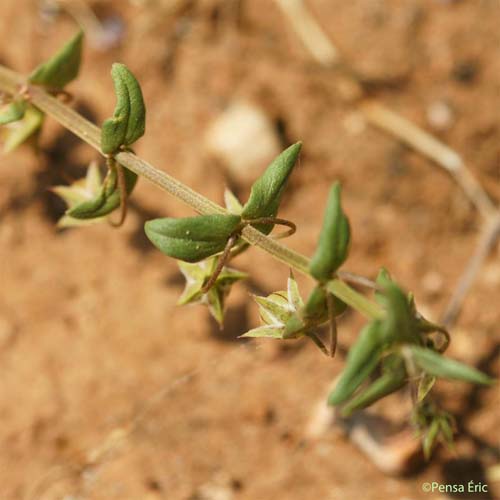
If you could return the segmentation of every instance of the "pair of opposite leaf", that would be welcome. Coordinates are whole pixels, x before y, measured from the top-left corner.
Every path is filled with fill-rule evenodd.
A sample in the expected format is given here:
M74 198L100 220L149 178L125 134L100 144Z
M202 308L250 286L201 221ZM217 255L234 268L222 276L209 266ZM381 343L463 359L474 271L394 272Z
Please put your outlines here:
M397 390L407 383L410 377L414 380L419 380L419 397L423 400L429 391L436 378L460 380L480 384L489 384L493 381L487 376L474 368L445 357L435 350L434 346L427 336L431 331L430 323L415 314L413 298L406 295L390 278L384 269L379 275L377 282L382 288L384 292L377 292L377 299L385 309L384 318L373 321L364 327L348 354L346 366L328 400L330 405L342 405L342 414L347 417L354 411L365 407ZM381 374L365 388L360 388L378 368ZM434 331L440 331L441 327L434 325Z
M104 122L101 139L101 149L106 154L114 154L124 147L128 147L145 133L145 108L141 90L137 81L130 71L122 64L114 64L111 71L117 97L117 103L113 117ZM102 217L116 209L120 204L120 194L118 185L116 168L108 171L105 181L96 189L95 178L95 169L89 169L88 174L92 180L92 189L82 194L82 182L78 181L71 187L60 186L54 191L64 193L69 208L63 220L63 225L78 225L78 220L89 220L100 221ZM61 92L67 84L77 77L80 68L84 33L80 31L72 38L53 56L34 70L28 78L28 83L44 87L48 92L55 93ZM22 96L15 99L0 111L0 125L8 125L9 129L4 145L4 151L9 152L38 133L43 123L44 114ZM127 195L131 192L137 180L137 175L125 169L124 178ZM86 198L91 191L93 196ZM68 192L73 188L75 193Z
M196 263L222 252L225 248L229 238L240 233L245 224L250 224L267 235L274 227L268 220L276 217L284 188L296 162L301 148L301 143L296 143L285 150L270 164L264 173L252 186L249 199L243 207L232 197L226 196L226 203L231 214L204 215L177 219L165 218L148 221L145 225L146 234L156 247L169 256L185 262ZM300 307L289 320L288 326L280 334L276 328L265 329L271 337L292 338L312 334L312 329L327 320L326 311L327 294L323 290L323 286L347 257L350 237L349 223L341 207L340 198L341 186L337 183L331 188L324 223L317 250L311 265L311 273L321 282L304 307ZM263 337L264 330L257 329L245 335ZM344 305L337 300L337 314L343 311ZM279 293L271 299L280 302ZM323 296L321 301L316 300L319 294Z
M140 87L134 76L125 65L115 63L112 67L111 73L114 84L117 101L113 117L106 120L103 124L101 134L101 149L108 157L108 171L104 181L92 182L92 189L88 189L82 194L82 181L77 181L70 187L59 186L53 190L62 196L68 205L68 209L60 222L60 226L70 226L81 225L83 220L92 223L101 222L103 218L119 207L122 202L122 197L130 195L137 181L137 175L131 171L116 164L112 155L129 146L143 135L145 130L145 105ZM125 193L122 193L119 181L119 175L123 175ZM89 168L87 178L97 179L95 173Z
M77 203L68 204L68 210L62 220L64 225L80 225L78 221L87 220L94 222L101 222L102 218L117 209L122 202L122 197L130 195L137 181L137 175L131 171L117 164L112 156L121 150L129 147L145 133L145 105L140 87L134 76L126 66L122 64L114 63L111 71L117 102L113 117L104 121L101 132L101 149L108 157L108 172L105 179L93 193L90 198L81 200ZM125 193L121 192L119 177L123 173ZM73 189L78 192L80 188L78 180L74 185L66 189Z
M71 39L53 56L47 61L39 65L28 77L28 83L41 86L50 92L61 92L67 84L77 77L80 66L84 32L80 31ZM8 125L7 132L4 142L4 152L10 152L31 138L35 138L40 130L44 119L44 113L28 102L23 96L16 98L0 110L0 125Z
M145 225L146 235L161 252L176 259L186 262L198 262L223 251L230 237L238 234L246 224L251 224L261 231L267 234L272 230L273 224L268 222L259 224L258 220L274 218L278 210L284 188L296 162L301 148L301 143L296 143L285 150L269 165L263 175L253 184L249 199L241 209L240 213L203 215L183 218L164 218L147 221Z

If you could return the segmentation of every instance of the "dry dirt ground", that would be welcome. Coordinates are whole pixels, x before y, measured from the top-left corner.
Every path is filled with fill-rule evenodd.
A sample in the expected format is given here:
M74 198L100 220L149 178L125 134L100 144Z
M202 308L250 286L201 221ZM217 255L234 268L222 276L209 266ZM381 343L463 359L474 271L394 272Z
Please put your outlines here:
M308 342L286 350L268 341L243 343L235 337L258 323L255 305L248 298L248 292L268 293L283 288L289 270L255 248L237 266L252 273L251 284L238 286L230 298L227 325L221 332L202 307L178 308L175 304L183 283L175 263L150 247L142 231L143 221L151 217L188 215L192 211L143 180L136 189L125 226L117 231L105 225L59 232L54 224L65 208L47 189L69 177L79 177L95 153L49 119L41 137L42 152L37 156L27 147L0 159L0 498L123 500L184 499L257 500L276 499L421 500L448 496L422 492L423 482L455 483L486 480L485 471L498 462L499 390L474 390L463 384L439 384L441 404L459 417L456 451L439 449L430 463L404 478L386 477L335 428L314 444L303 439L310 413L342 366L342 359L329 360ZM77 109L98 124L112 112L114 100L109 72L112 61L124 61L139 76L148 106L147 133L136 148L138 154L219 203L227 180L223 168L207 156L203 144L207 127L233 100L244 99L262 107L276 126L284 145L299 139L304 142L303 155L284 201L282 215L298 223L299 230L286 244L310 255L320 227L322 208L331 181L343 182L345 206L354 229L349 270L372 277L383 264L415 295L421 307L438 319L476 243L481 218L447 174L385 134L361 123L353 105L341 100L333 83L334 73L315 64L271 0L129 1L91 2L99 18L114 26L121 43L105 51L87 44L80 79L71 86ZM460 152L496 202L499 198L500 124L500 4L494 0L458 1L310 0L309 4L346 59L369 81L370 92L391 108L430 130ZM498 243L482 268L452 334L451 355L498 375L500 252ZM40 17L40 1L2 0L0 7L0 62L24 73L55 50L74 30L74 20L64 13L50 20ZM341 344L351 345L363 319L351 313L340 323ZM453 113L445 126L428 120L428 111L437 102L445 102ZM489 480L489 493L456 498L493 498L500 493L500 483ZM242 197L248 192L249 183L232 183ZM312 283L299 279L305 291Z

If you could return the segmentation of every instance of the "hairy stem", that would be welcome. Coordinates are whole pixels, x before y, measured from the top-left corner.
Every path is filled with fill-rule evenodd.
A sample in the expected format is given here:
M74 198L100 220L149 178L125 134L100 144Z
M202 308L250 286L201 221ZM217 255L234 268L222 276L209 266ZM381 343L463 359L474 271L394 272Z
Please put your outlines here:
M178 199L182 201L201 214L228 213L225 209L187 186L167 173L156 168L129 151L123 151L115 155L115 159L121 164L138 175L143 177ZM33 105L52 117L67 129L105 156L100 147L101 132L99 127L90 122L77 112L46 92L42 88L35 86L27 86L27 92ZM278 260L299 272L309 275L309 258L281 244L250 226L246 226L242 231L242 236L249 244L260 247ZM329 291L354 308L369 318L380 317L383 313L379 306L366 298L342 281L334 278L329 284ZM0 64L0 91L15 95L23 88L26 88L26 82L23 76L5 67Z

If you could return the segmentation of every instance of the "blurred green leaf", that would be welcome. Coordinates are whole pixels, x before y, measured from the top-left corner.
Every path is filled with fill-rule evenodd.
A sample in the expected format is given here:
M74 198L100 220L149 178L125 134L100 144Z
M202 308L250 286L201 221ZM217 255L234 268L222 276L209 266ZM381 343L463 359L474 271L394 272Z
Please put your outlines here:
M347 357L346 364L334 389L330 394L328 400L328 404L333 405L337 405L344 402L351 397L364 380L366 380L375 369L380 360L381 355L385 346L380 321L375 321L363 327L355 343L350 349Z
M350 240L350 229L349 222L342 209L341 202L341 185L337 182L331 188L329 195L322 228L316 251L311 260L310 267L310 271L313 277L319 281L324 282L330 279L335 271L339 268L346 259L348 255Z
M29 139L36 136L42 126L44 118L44 113L43 113L32 105L27 105L23 118L20 120L9 123L5 128L4 150L5 154L11 152Z
M440 428L440 424L439 419L433 419L427 431L424 436L422 444L423 448L424 456L426 460L429 460L432 454L432 450L434 449L436 443Z
M410 344L409 348L416 364L425 372L436 377L459 380L479 384L489 385L494 383L494 379L474 368L457 361L445 357L432 350Z
M42 85L52 90L58 90L62 89L71 81L77 77L81 61L81 57L84 32L80 31L70 40L53 56L47 61L36 68L29 77L29 82L35 84Z
M417 402L419 403L423 402L434 385L436 380L435 377L424 372L418 384L417 398Z
M283 339L283 327L276 325L270 325L268 326L261 326L253 329L240 336L239 338L266 338Z
M89 166L85 177L76 181L69 186L54 186L51 190L63 199L69 208L75 207L81 203L95 198L98 194L102 186L102 178L98 167L97 162L92 162ZM73 227L98 223L104 221L104 217L83 220L73 218L66 214L58 221L58 227Z
M406 384L407 376L403 359L397 356L391 355L388 360L384 363L383 374L358 394L357 394L342 408L342 415L346 417L358 410L366 407L398 390Z
M5 125L23 119L27 106L27 102L23 100L15 100L0 109L0 125Z

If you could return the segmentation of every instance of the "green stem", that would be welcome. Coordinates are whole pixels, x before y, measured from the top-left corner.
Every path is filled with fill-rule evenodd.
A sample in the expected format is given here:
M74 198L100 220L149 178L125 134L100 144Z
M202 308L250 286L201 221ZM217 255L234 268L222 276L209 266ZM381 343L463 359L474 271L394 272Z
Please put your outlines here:
M338 279L333 279L327 283L326 287L328 291L356 310L363 314L370 319L381 319L384 315L383 309L376 303L371 301L364 296L360 294L350 287L344 282Z
M129 151L123 151L115 155L115 159L121 164L138 175L143 177L188 205L200 214L228 213L225 209L190 188L178 180L163 171L156 168ZM101 130L74 110L46 92L39 86L28 86L29 100L39 109L52 117L64 127L69 130L104 156L100 147ZM246 226L242 232L242 236L249 244L260 247L278 260L297 271L310 276L309 269L309 258L289 248L266 236L251 226ZM336 279L329 283L329 291L364 315L371 318L380 316L381 310L378 305L370 301L340 280ZM26 83L26 78L0 64L0 91L15 95Z

